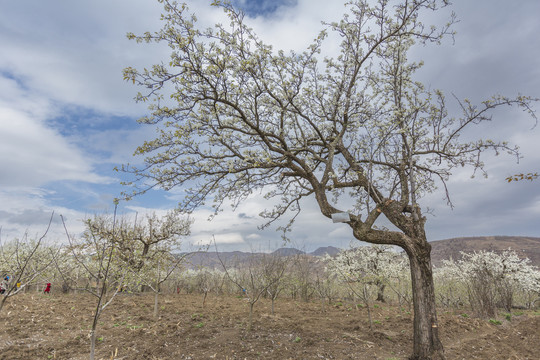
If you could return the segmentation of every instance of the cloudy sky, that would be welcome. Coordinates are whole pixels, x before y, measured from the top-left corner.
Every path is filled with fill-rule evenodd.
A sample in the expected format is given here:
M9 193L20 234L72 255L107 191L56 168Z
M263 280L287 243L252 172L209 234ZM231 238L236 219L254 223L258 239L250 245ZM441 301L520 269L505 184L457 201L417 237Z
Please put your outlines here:
M112 210L112 201L123 190L119 183L127 175L113 171L114 166L133 161L132 154L137 145L153 137L153 129L140 127L135 120L146 113L146 109L132 100L138 89L122 80L122 68L129 66L140 68L169 58L168 47L139 45L126 39L125 33L159 30L161 5L155 0L98 0L86 1L0 0L0 223L2 241L22 236L26 230L32 237L44 230L51 212L64 215L71 233L82 231L80 220L94 214ZM426 84L462 98L480 101L496 94L514 96L520 93L540 98L540 2L536 0L505 1L501 0L456 0L452 8L460 21L454 28L457 32L455 43L449 40L438 46L417 49L413 56L424 59L426 65L418 75ZM540 236L540 182L505 183L505 178L510 174L540 170L540 129L530 117L516 110L506 109L496 113L491 124L474 130L480 135L507 140L521 146L524 157L518 164L510 157L486 157L489 178L471 178L471 170L456 172L450 184L454 210L447 207L440 191L425 199L421 205L434 211L428 218L427 229L430 240L479 235L517 235ZM236 3L248 12L248 23L275 48L303 50L321 29L321 21L338 20L343 12L343 1L313 0L243 0ZM266 205L258 196L254 196L235 212L225 211L211 222L206 221L210 211L204 208L194 214L195 223L187 243L208 242L214 234L222 250L279 247L279 234L272 229L260 231L256 227L263 222L256 216ZM346 247L352 238L346 226L333 224L319 213L312 202L307 201L291 235L295 245L310 250L327 245ZM127 215L154 211L163 212L176 206L175 193L153 192L121 205L120 212ZM209 26L224 19L221 11L208 6L210 0L188 1L201 23ZM49 237L50 241L65 242L57 216ZM440 24L448 14L447 10L431 20Z

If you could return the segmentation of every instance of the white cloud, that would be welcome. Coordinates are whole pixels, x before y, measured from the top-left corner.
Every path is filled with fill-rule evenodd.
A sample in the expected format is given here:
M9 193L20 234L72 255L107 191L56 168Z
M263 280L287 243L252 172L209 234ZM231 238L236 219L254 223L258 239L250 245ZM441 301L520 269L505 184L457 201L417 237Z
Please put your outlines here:
M54 104L52 100L37 89L24 84L24 76L14 75L10 77L3 76L0 71L0 91L3 95L0 99L0 168L5 169L0 176L0 182L5 188L11 186L39 186L52 181L61 180L82 180L94 183L105 183L112 179L94 172L92 159L86 157L78 147L48 125L48 120L59 115L60 109Z
M3 45L3 55L0 60L0 68L5 69L23 80L26 85L55 101L66 103L119 114L133 114L142 110L144 106L135 106L131 99L137 91L122 80L122 69L127 66L141 64L148 60L157 61L169 53L164 47L154 49L152 52L127 40L125 34L129 31L141 31L153 28L158 29L160 8L158 2L138 2L134 7L132 2L122 1L111 2L99 0L91 3L70 2L53 4L40 1L14 2L3 4L3 11L0 17L3 27L0 33L0 40Z
M215 244L217 244L218 248L222 245L227 245L234 244L236 245L245 243L242 234L238 233L220 233L210 238L201 238L195 245L213 245L215 239Z
M106 205L109 194L93 186L113 181L108 172L98 171L97 166L103 163L123 163L129 161L134 148L154 135L151 128L106 127L114 115L138 117L146 112L145 104L135 105L132 98L139 89L122 80L122 68L129 66L140 68L161 61L168 61L169 47L131 42L124 37L127 31L138 33L160 29L158 1L98 0L87 2L49 2L29 0L4 2L0 14L0 41L2 48L0 59L0 159L0 208L3 230L24 231L24 221L42 228L44 215L54 208L68 215L74 232L81 229L76 220L85 217L85 213L72 209L79 202L76 197L55 207L51 199L55 193L47 184L56 181L77 181L76 185L66 183L65 190L77 186L82 195L95 198L95 206ZM540 55L539 25L536 14L540 12L540 2L530 0L493 6L489 0L456 3L454 7L462 21L455 26L458 31L455 47L446 42L442 46L422 48L415 54L427 61L421 75L428 84L463 97L484 99L494 93L513 95L519 91L539 97L540 68L535 64ZM538 171L539 150L537 138L538 129L530 130L533 123L524 113L506 110L496 114L494 122L476 129L472 134L511 140L521 146L525 157L517 166L509 157L487 158L490 179L470 179L470 171L458 171L449 183L456 205L454 212L445 207L440 191L425 199L425 204L436 209L436 217L428 219L428 228L435 239L490 230L510 235L523 229L538 234L533 217L538 211L538 183L506 184L503 179L511 173ZM343 12L342 2L299 0L293 6L280 8L274 16L246 19L263 40L274 45L275 49L302 51L322 29L321 20L338 20ZM211 223L205 220L212 213L202 208L194 213L193 239L209 239L213 235L227 234L220 239L225 244L243 246L250 241L267 243L280 237L272 228L265 231L255 230L264 222L257 215L270 204L257 195L245 201L236 212L223 211ZM303 212L297 219L291 237L310 246L347 243L352 236L346 226L337 227L320 214L314 200L303 202ZM50 122L69 109L91 110L93 118L79 119L93 124L90 130L70 132L66 124ZM209 1L190 1L190 7L205 27L218 22L229 23L220 10L209 6ZM139 197L131 210L150 211L152 207L174 207L174 201L148 205ZM325 54L332 54L339 45L339 37L327 40ZM443 17L432 16L438 22Z
M38 186L55 180L82 180L94 183L103 183L111 180L106 177L93 173L91 160L87 158L72 144L54 130L45 126L42 122L18 110L5 107L0 109L0 168L7 169L0 174L0 183L6 186L16 185L21 186Z
M45 196L50 195L50 191L40 188L13 187L7 190L0 191L0 219L1 239L3 242L11 240L15 238L22 238L26 232L30 238L38 238L44 233L47 228L51 216L54 211L54 216L45 241L51 243L60 244L64 244L68 242L65 231L59 216L63 215L70 234L79 234L83 231L84 227L81 221L88 215L66 207L52 207L46 202Z

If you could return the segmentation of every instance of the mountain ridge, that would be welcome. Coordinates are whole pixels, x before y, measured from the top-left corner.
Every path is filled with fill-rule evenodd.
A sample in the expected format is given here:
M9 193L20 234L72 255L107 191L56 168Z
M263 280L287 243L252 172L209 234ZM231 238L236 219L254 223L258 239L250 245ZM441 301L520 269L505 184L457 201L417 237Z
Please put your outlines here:
M474 237L461 237L434 241L430 242L432 249L432 262L434 266L441 266L444 259L450 259L459 260L461 256L460 252L477 252L482 250L500 253L505 250L511 249L515 251L521 258L528 257L533 265L540 267L540 237L518 236L476 236Z
M490 251L501 252L508 249L514 250L522 258L526 257L530 259L532 265L540 267L540 237L516 236L477 236L473 237L462 237L431 241L432 251L432 263L434 267L442 266L442 261L451 258L458 261L461 257L460 252ZM242 251L219 252L219 257L216 252L206 252L200 251L198 252L189 253L189 259L186 265L188 268L197 269L202 267L221 268L221 261L229 266L235 263L241 263L248 260L252 255L259 256L263 256L263 253L242 252ZM323 246L309 253L293 248L279 248L271 253L280 256L307 256L320 257L326 255L334 256L342 250L333 246Z

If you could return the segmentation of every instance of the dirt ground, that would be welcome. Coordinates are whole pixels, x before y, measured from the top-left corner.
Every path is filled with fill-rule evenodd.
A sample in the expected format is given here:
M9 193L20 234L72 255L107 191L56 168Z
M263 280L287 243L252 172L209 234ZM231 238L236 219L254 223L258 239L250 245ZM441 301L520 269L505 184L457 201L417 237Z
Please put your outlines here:
M372 359L406 359L412 348L412 314L393 306L378 304L374 311L374 332L368 330L367 309L339 303L328 305L323 313L320 304L280 300L276 302L276 315L270 315L270 302L262 298L255 306L254 324L250 333L246 332L248 307L246 300L241 298L208 296L205 308L201 307L202 297L197 295L165 295L160 298L160 317L156 321L153 317L153 298L152 294L134 295L118 295L102 315L98 329L97 359L104 359ZM10 298L0 314L0 359L89 359L89 330L96 299L87 294L47 295L32 293ZM439 315L441 335L448 359L540 359L540 311L515 312L508 321L502 313L499 324L466 316L468 312L446 312L441 308Z

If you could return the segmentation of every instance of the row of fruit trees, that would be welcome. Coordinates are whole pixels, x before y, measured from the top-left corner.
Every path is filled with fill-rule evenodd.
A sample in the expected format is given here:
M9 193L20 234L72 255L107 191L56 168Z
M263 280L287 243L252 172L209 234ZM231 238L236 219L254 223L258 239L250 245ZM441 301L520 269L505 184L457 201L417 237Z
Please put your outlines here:
M328 304L344 301L367 308L372 329L371 310L376 301L395 304L405 311L410 311L412 304L412 290L407 256L390 246L376 245L352 247L337 254L318 257L302 254L286 256L276 253L252 253L244 259L223 259L218 255L219 263L212 267L191 265L189 254L180 253L181 238L189 233L190 221L173 211L162 217L150 215L141 219L102 215L84 221L87 230L80 236L70 235L66 228L67 241L62 245L45 242L47 231L39 239L31 239L26 235L21 238L0 243L0 266L3 276L0 311L8 299L26 291L43 291L45 283L53 283L53 293L87 292L96 298L91 335L91 353L94 354L97 325L100 315L119 293L153 292L155 297L154 316L158 317L160 293L197 293L201 295L201 307L205 306L208 295L215 296L239 295L245 297L249 306L249 332L253 319L253 309L260 298L271 298L273 314L275 302L286 298L304 301L320 301L322 312ZM467 309L480 318L493 318L502 309L509 312L514 308L532 308L540 306L540 270L526 258L519 257L516 252L509 249L503 252L483 251L461 254L461 258L446 260L434 272L437 302L440 307Z

